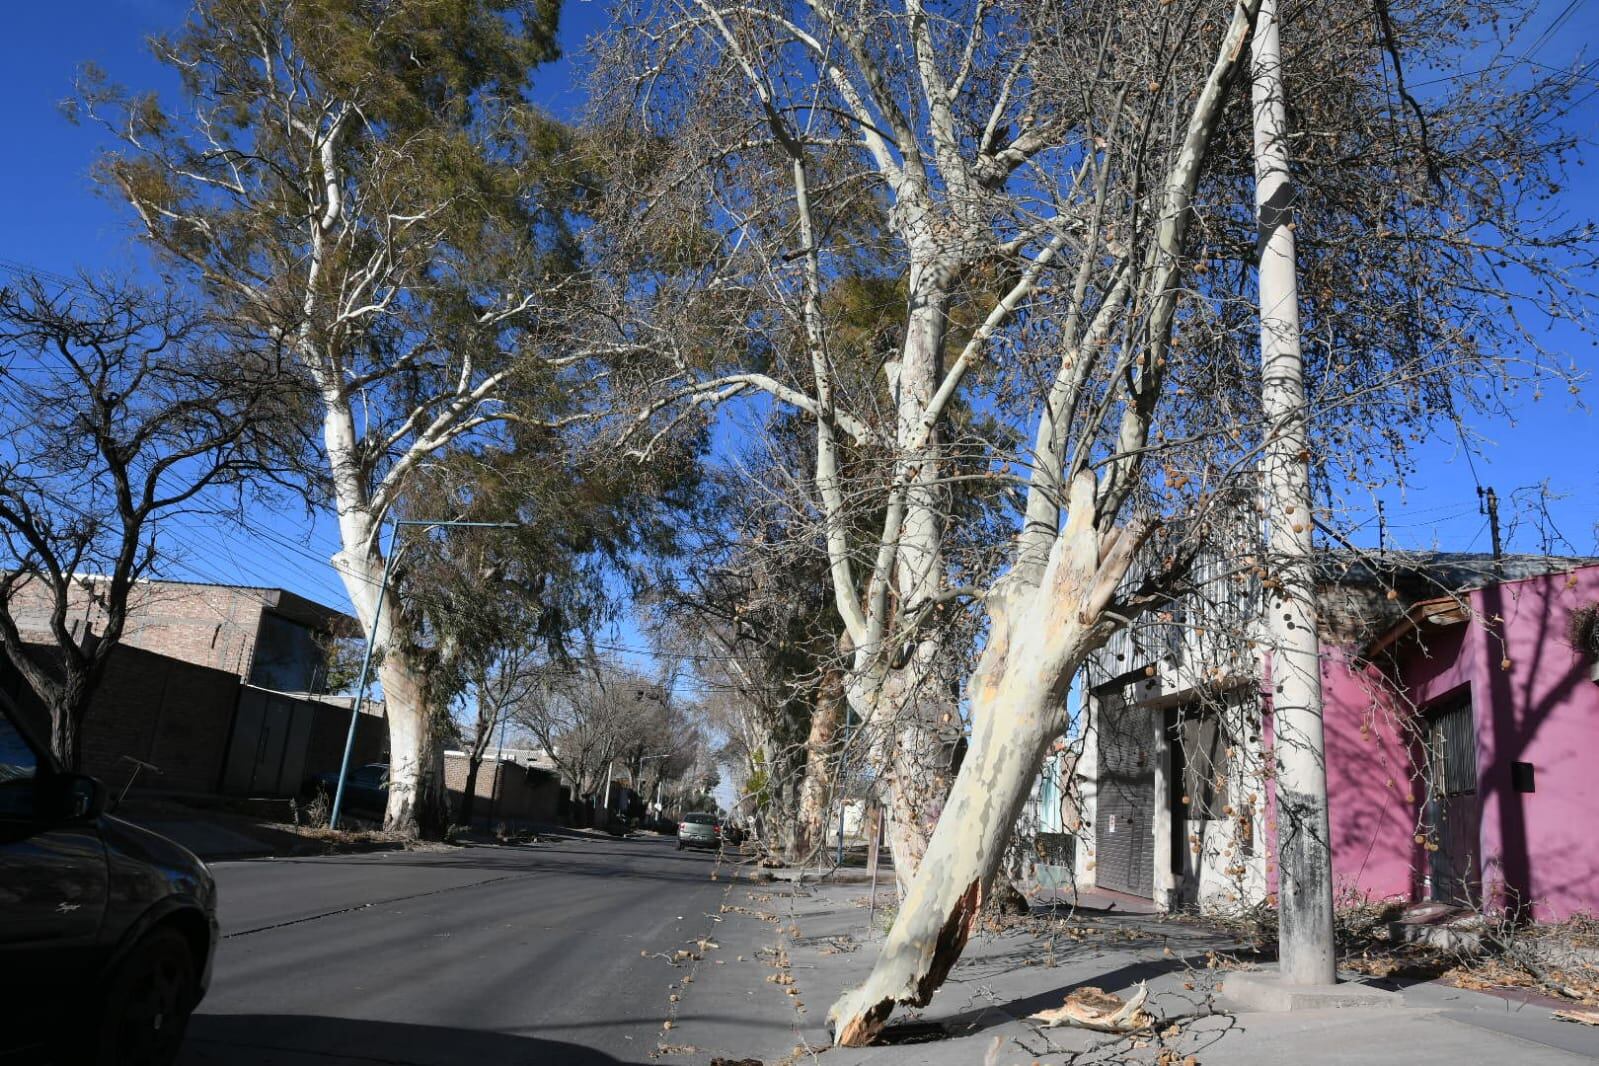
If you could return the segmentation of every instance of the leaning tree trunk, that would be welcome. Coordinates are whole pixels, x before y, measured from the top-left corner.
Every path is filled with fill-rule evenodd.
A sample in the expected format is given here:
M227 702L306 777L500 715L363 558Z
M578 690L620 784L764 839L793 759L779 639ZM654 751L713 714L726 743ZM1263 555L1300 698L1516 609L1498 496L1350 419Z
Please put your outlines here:
M1093 532L1093 479L1082 474L1073 488L1073 513L1038 584L1026 586L1020 574L997 587L990 598L990 638L968 688L973 728L969 747L921 865L866 982L835 1003L828 1017L839 1045L858 1046L872 1041L896 1003L926 1005L958 959L1002 862L1020 809L1033 789L1048 744L1066 728L1066 695L1072 675L1102 634L1098 622L1137 545L1138 537L1113 533L1104 541Z
M1262 469L1275 583L1267 592L1271 663L1280 882L1279 905L1281 974L1287 984L1332 984L1336 979L1330 844L1315 585L1310 460L1298 302L1296 248L1277 0L1262 0L1252 46L1252 91L1259 241L1259 283L1263 409L1267 430Z

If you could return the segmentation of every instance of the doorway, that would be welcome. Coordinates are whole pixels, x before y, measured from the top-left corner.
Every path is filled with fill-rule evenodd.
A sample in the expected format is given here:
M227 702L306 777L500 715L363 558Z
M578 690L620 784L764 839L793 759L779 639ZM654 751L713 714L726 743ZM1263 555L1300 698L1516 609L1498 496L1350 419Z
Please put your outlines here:
M1095 821L1096 885L1148 899L1154 895L1154 856L1153 819L1155 798L1154 753L1156 738L1150 708L1127 705L1120 696L1104 696L1099 699L1098 772L1097 808Z
M1426 803L1424 813L1430 900L1457 905L1472 905L1480 901L1478 859L1480 812L1478 795L1476 733L1471 698L1467 692L1425 712L1425 739Z

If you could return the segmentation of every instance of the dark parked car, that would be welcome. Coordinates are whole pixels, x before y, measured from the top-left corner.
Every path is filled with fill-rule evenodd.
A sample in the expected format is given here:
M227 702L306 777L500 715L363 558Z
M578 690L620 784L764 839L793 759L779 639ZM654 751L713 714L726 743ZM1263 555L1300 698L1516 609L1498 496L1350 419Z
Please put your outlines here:
M382 819L387 809L388 797L388 764L374 763L351 768L347 774L342 804L341 815L345 812ZM337 792L338 771L316 775L310 780L311 792L324 791L330 805Z
M720 827L715 816L708 813L691 813L685 815L679 824L677 848L681 850L687 847L717 849L721 846Z
M83 1063L95 1066L161 1066L175 1059L189 1017L207 989L217 934L214 881L202 862L175 842L105 814L106 791L97 779L63 770L11 702L0 695L0 1005L0 1063Z

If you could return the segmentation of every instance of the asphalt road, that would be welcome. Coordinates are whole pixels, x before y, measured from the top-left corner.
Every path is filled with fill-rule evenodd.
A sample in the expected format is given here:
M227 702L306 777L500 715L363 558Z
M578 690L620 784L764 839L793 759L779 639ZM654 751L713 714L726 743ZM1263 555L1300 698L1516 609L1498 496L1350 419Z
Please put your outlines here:
M674 849L672 840L647 835L618 841L578 837L524 848L475 848L216 864L222 931L211 991L193 1020L180 1066L366 1066L375 1062L427 1066L585 1066L648 1062L662 1035L675 968L640 952L669 952L708 934L728 939L715 917L731 885L725 866L714 881L715 855Z

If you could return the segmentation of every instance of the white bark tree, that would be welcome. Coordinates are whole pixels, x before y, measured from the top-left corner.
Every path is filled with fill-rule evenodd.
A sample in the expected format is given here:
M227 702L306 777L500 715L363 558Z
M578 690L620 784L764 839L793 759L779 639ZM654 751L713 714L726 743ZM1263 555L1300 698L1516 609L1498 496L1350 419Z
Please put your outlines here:
M635 136L634 180L608 233L620 295L606 321L620 343L637 346L641 445L694 410L752 394L810 420L816 441L808 494L829 556L832 593L854 649L848 696L862 717L896 739L930 734L937 725L908 694L939 665L927 630L941 604L970 595L988 617L981 658L964 690L970 746L924 854L898 843L917 870L871 977L832 1008L838 1041L869 1042L896 1003L926 1004L961 952L1047 746L1064 728L1066 685L1087 654L1143 610L1176 594L1212 523L1258 505L1256 475L1265 443L1256 315L1247 280L1256 262L1248 109L1238 92L1257 4L1121 2L993 7L980 1L935 13L913 0L789 5L704 0L624 8L606 65L612 91L600 114L615 145ZM1484 311L1515 305L1514 295L1481 283L1503 254L1570 296L1566 268L1589 261L1581 230L1539 235L1481 159L1517 160L1529 188L1548 182L1564 136L1543 125L1575 83L1568 78L1519 100L1524 123L1482 131L1479 100L1450 95L1437 123L1402 121L1404 92L1385 94L1385 56L1459 47L1460 5L1440 0L1395 15L1391 49L1375 38L1370 7L1338 5L1341 33L1320 33L1297 60L1322 92L1307 92L1306 189L1321 205L1307 262L1309 323L1319 328L1308 444L1287 458L1371 483L1438 414L1489 395L1484 385L1507 368L1485 339L1530 338L1520 324ZM855 279L859 261L887 262L904 310L882 360L849 361L829 298ZM963 527L948 503L958 476L1003 486L1014 506L1000 561L972 567L951 552ZM1498 236L1492 256L1470 242L1490 227ZM889 756L882 767L899 791L910 783Z
M547 158L559 132L525 106L519 93L537 64L555 57L553 13L534 1L461 0L441 5L334 3L307 9L293 4L204 0L178 34L153 41L156 58L182 77L182 106L168 111L154 95L129 96L86 69L77 107L105 123L122 147L102 161L102 179L135 209L148 242L183 269L232 322L291 351L319 405L304 444L316 458L304 473L312 494L335 511L341 549L333 560L356 614L379 654L391 760L387 829L443 831L442 753L402 576L378 618L377 605L385 558L380 532L420 467L452 449L480 446L498 425L512 418L558 431L588 392L574 373L585 358L561 347L544 298L561 274L559 197L566 180ZM561 415L542 405L563 390Z
M1064 318L1043 361L1028 360L1011 423L1033 429L1010 461L1021 510L1005 577L983 595L990 628L981 661L967 688L972 735L963 767L922 856L916 843L900 841L894 861L915 874L876 972L832 1012L840 1042L868 1041L895 1002L925 1002L961 951L1047 744L1063 728L1065 687L1085 655L1144 602L1118 592L1133 557L1156 530L1154 515L1129 517L1149 450L1165 446L1152 435L1152 420L1170 356L1194 193L1254 14L1252 5L1239 6L1228 23L1208 23L1210 59L1187 51L1170 92L1151 82L1143 115L1106 107L1103 128L1071 129L1047 101L1020 93L1042 42L1008 40L981 7L953 53L939 49L929 14L916 4L848 16L819 1L811 5L814 33L777 12L740 5L725 11L705 1L675 12L670 41L701 32L756 103L748 122L761 124L767 155L750 148L750 164L787 169L783 218L759 218L727 210L738 240L758 244L755 269L794 285L773 297L793 312L805 371L788 378L746 372L697 374L685 361L674 366L682 383L646 413L678 400L763 390L813 417L816 435L814 482L829 552L835 601L855 650L849 698L868 723L891 717L896 750L921 746L902 738L934 730L903 694L933 668L920 627L950 591L945 560L947 454L941 436L968 377L989 371L1001 333L1048 293ZM868 179L884 191L887 237L899 251L907 297L903 337L885 370L883 411L844 408L822 305L829 278L816 196L817 174L826 188ZM841 452L846 446L881 448L891 459L872 504L882 521L863 563L852 550ZM1038 206L1006 184L1032 164L1060 179ZM950 358L945 347L956 293L984 300ZM1006 53L998 81L971 75L989 33ZM899 35L912 64L896 70L871 35ZM796 52L814 75L780 98L792 75L773 58ZM825 154L842 142L870 165L863 176ZM1071 144L1077 164L1043 167L1038 155ZM672 56L650 56L643 66L657 87ZM910 775L892 758L883 769L902 795ZM973 278L984 265L999 268L999 282L980 291ZM1134 189L1114 187L1110 176L1126 164L1135 176ZM1214 448L1203 476L1226 471L1224 448ZM984 107L951 109L976 84ZM742 37L735 27L776 27L772 37ZM1077 258L1074 270L1053 266L1068 247ZM1168 124L1176 131L1151 149L1146 140ZM901 831L920 826L896 803ZM1155 78L1160 68L1152 48L1143 57ZM1196 497L1203 512L1217 485Z

